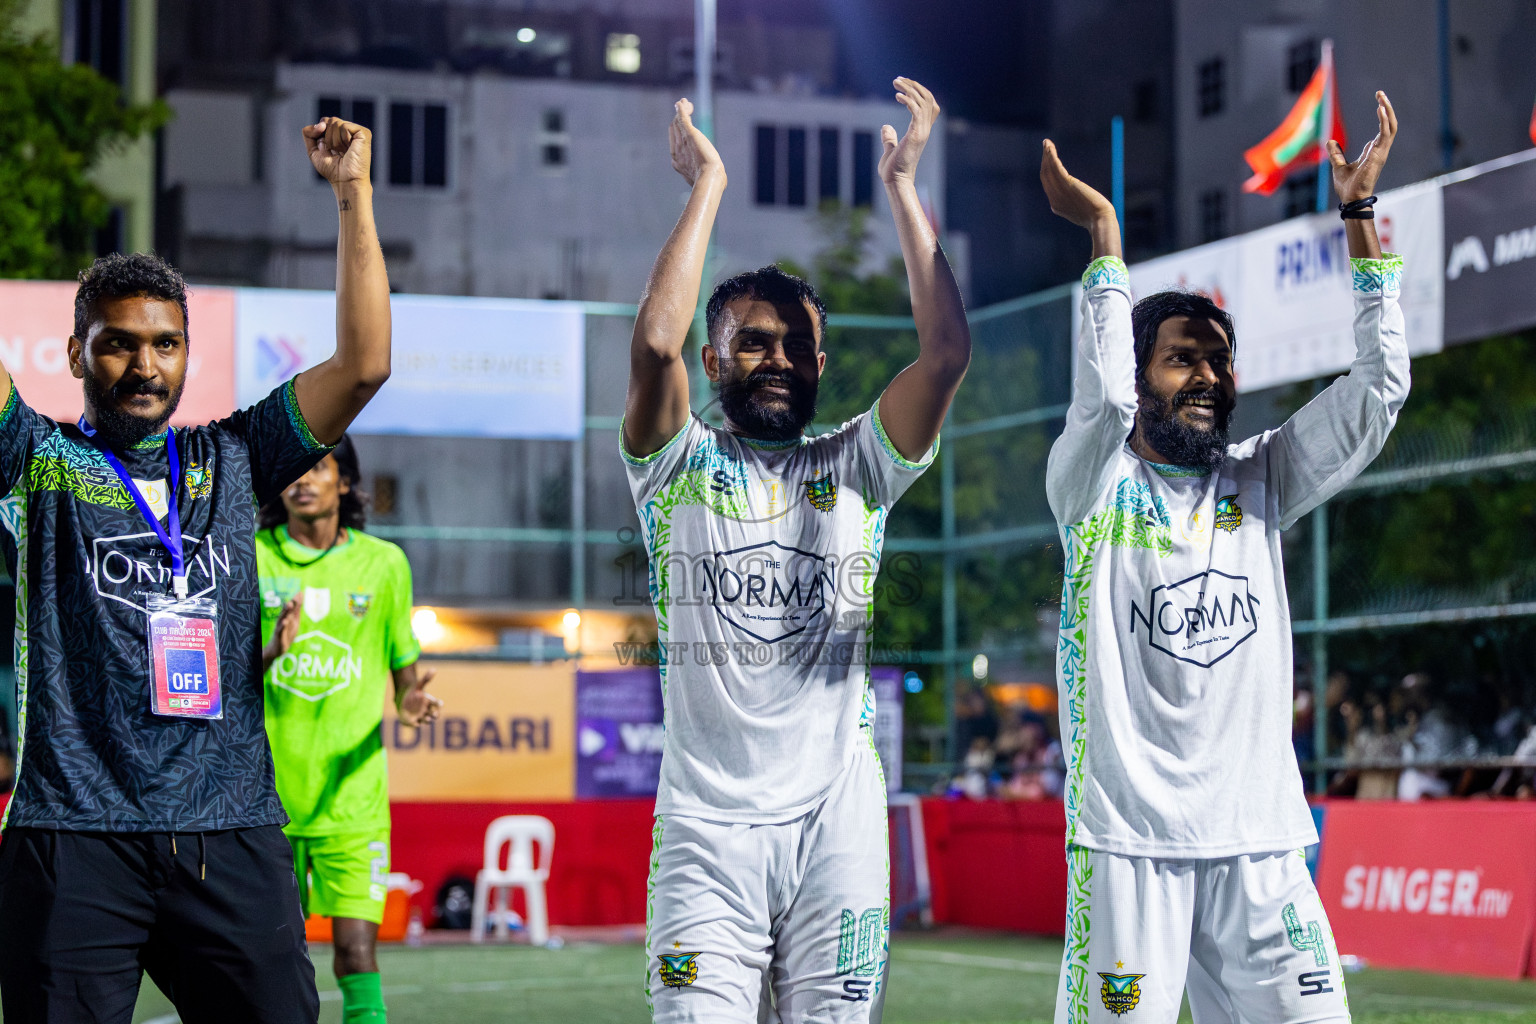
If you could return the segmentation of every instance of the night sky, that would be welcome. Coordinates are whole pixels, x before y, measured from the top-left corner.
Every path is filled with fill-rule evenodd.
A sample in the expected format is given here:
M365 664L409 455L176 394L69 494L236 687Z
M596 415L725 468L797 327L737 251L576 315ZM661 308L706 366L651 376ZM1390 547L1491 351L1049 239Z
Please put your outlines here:
M721 21L738 20L754 13L762 17L767 4L774 22L830 23L838 33L844 74L857 94L886 93L890 80L900 74L916 78L934 91L948 114L977 121L1038 127L1045 118L1048 66L1045 61L1051 4L1046 0L719 0L718 15Z

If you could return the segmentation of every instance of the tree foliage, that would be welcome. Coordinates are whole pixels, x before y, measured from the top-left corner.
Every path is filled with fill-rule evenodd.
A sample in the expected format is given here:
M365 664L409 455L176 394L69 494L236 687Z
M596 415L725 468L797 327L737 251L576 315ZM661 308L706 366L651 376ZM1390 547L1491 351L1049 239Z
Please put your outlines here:
M0 32L0 276L28 278L70 278L93 257L93 232L108 221L111 203L87 175L103 156L165 123L169 114L163 102L139 105L123 103L119 87L88 66L61 64L56 44L43 39L22 39L10 31ZM14 13L15 4L0 5L0 19Z

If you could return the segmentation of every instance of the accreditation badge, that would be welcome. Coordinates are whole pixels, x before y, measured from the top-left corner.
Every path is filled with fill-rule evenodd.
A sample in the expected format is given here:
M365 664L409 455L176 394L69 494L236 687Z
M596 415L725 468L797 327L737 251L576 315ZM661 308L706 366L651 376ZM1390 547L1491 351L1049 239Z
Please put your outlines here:
M163 595L151 595L147 601L149 650L151 663L151 711L157 715L182 718L219 719L223 717L219 674L216 624L217 608L213 600L205 598L178 599Z

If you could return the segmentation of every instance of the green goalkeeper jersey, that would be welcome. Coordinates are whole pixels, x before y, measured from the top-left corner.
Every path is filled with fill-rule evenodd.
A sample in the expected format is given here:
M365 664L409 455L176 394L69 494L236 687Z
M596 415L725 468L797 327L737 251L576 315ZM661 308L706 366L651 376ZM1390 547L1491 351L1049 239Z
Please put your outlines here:
M277 790L290 818L287 834L306 837L365 831L389 826L386 760L381 731L386 694L392 694L392 672L416 662L421 652L411 630L412 582L409 564L400 547L352 529L345 540L324 554L293 541L285 525L258 533L256 546L262 606L262 637L268 642L284 603L302 594L303 604L297 636L289 651L275 661L265 676L265 718L275 763Z

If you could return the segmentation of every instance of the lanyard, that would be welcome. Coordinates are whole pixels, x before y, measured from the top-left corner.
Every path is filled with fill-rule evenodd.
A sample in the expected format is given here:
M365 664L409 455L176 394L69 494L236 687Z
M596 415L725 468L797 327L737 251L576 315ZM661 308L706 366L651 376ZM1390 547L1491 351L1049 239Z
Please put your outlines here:
M132 498L142 516L169 553L171 559L174 593L178 599L186 599L188 586L177 499L180 465L173 430L167 428L166 444L170 476L167 482L168 530L162 526L144 496L119 459L108 447L96 445ZM90 427L82 414L77 425L88 438L95 438L96 430Z

